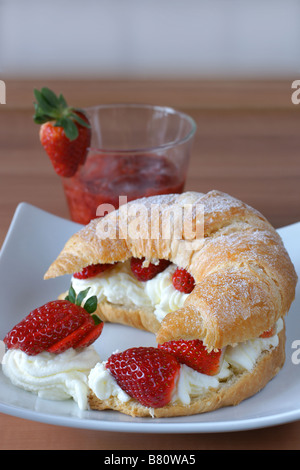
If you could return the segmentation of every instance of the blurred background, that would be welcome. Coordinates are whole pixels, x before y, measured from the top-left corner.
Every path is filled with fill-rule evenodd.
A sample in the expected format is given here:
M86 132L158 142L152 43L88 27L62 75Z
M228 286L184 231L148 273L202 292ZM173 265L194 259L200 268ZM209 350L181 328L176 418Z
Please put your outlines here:
M52 0L0 0L0 75L6 77L46 77L149 78L266 78L290 77L300 72L300 4L298 0Z
M16 205L23 200L63 217L69 216L59 178L54 174L39 142L37 126L33 122L33 89L48 86L58 93L62 92L72 105L83 107L102 103L133 102L170 106L182 110L194 118L198 126L191 157L186 188L203 192L215 189L230 193L262 211L276 227L300 220L300 168L299 159L300 137L300 105L291 104L292 82L300 78L300 0L0 0L0 78L6 83L6 105L0 105L0 208L5 217L4 235Z

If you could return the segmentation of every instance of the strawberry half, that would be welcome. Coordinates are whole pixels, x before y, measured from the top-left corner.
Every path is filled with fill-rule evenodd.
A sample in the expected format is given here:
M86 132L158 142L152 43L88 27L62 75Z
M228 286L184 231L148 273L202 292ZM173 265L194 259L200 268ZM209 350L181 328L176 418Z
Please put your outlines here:
M131 269L135 277L140 281L145 282L154 278L158 274L166 269L170 265L170 261L162 259L156 264L151 263L147 266L144 267L143 264L146 258L137 258L131 257Z
M197 339L195 340L182 340L166 342L158 345L158 348L167 352L170 354L174 355L179 362L188 366L201 373L208 375L214 375L218 373L222 362L223 352L221 349L209 352L201 340Z
M85 303L83 308L80 304L86 296L88 289L80 293L74 297L74 290L70 289L68 297L75 298L76 304L68 299L51 301L33 311L13 328L4 338L4 342L8 349L19 349L29 355L36 355L42 352L47 351L53 353L60 353L70 348L87 347L100 336L103 328L103 324L98 317L90 315L97 309L97 298L94 296L89 298Z
M84 268L79 272L73 274L73 278L74 277L78 279L85 279L97 276L99 274L113 267L115 265L113 264L97 264L93 265L90 265Z
M113 354L107 361L106 366L117 382L120 387L130 396L135 399L144 406L155 408L162 407L169 403L180 371L180 366L175 357L162 350L152 347L140 347L128 349L119 353Z
M55 171L59 175L65 177L70 177L74 175L78 169L85 161L87 155L87 151L91 140L91 129L88 119L82 110L76 109L68 106L62 95L56 96L54 92L45 87L40 90L34 90L34 94L37 102L34 104L35 108L34 123L41 124L40 131L40 141L51 161Z
M188 294L191 293L195 286L195 281L192 275L188 273L185 269L179 268L177 268L172 277L172 282L175 289L180 291L180 292Z

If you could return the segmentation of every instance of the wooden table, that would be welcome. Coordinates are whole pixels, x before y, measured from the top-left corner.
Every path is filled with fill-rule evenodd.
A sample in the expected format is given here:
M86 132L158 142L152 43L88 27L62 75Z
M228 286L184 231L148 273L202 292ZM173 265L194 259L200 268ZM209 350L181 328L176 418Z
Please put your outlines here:
M63 217L68 217L68 211L59 179L55 174L38 141L38 128L32 121L34 87L48 86L58 92L62 91L70 103L76 106L88 106L94 104L118 102L146 103L172 106L187 112L196 120L198 128L192 153L186 188L203 192L213 189L217 189L230 193L260 210L277 228L300 220L300 107L291 103L291 84L293 79L275 82L235 81L96 81L61 81L26 81L6 80L7 105L0 105L0 246L3 241L16 207L21 200L33 204L45 210ZM78 449L135 450L140 449L157 450L248 449L300 449L300 421L265 429L229 433L169 435L152 435L105 432L67 428L28 421L0 414L0 449Z

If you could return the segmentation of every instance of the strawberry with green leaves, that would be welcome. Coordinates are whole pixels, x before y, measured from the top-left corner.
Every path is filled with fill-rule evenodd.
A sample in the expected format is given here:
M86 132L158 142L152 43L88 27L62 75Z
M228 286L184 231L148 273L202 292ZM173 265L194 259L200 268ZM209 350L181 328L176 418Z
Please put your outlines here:
M40 130L40 139L41 143L49 157L57 174L64 177L71 177L76 173L78 169L85 161L91 140L91 127L87 117L82 110L68 106L62 94L58 96L48 88L44 87L40 91L35 88L34 93L36 99L35 106L34 122L41 125Z
M70 348L78 349L90 346L101 334L103 329L103 323L98 316L92 315L95 311L97 307L97 297L93 296L87 299L84 303L83 307L81 306L88 293L89 288L81 292L77 296L71 285L67 298L63 300L57 300L49 302L42 306L35 309L20 322L5 336L4 341L8 349L20 349L28 355L36 355L45 351L57 354L61 353Z

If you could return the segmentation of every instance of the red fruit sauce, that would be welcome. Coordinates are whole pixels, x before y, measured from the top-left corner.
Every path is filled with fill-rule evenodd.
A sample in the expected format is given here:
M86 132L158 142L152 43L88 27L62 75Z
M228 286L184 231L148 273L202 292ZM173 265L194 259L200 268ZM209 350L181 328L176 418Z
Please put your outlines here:
M89 155L85 165L81 167L74 177L62 179L72 221L85 224L96 217L97 208L102 204L112 204L116 210L119 206L119 196L126 196L128 202L142 197L163 194L181 193L184 189L185 175L180 173L173 162L163 156L159 157L151 154L127 155L102 154L95 151Z

